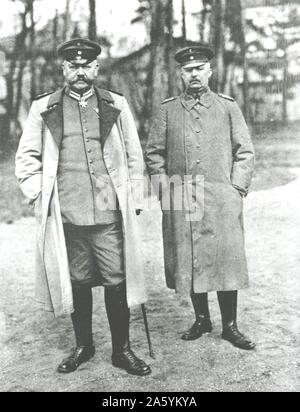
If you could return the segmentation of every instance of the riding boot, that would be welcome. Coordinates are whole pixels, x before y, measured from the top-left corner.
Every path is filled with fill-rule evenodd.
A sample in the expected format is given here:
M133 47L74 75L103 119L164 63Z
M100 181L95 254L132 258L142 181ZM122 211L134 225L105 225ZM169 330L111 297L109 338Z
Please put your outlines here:
M251 350L255 348L255 343L249 339L238 330L237 323L237 303L238 291L220 291L217 292L220 309L221 312L223 329L222 336L223 339L228 341L238 348L246 350Z
M142 360L137 357L130 348L129 335L129 328L130 312L127 304L126 291L126 285L124 283L115 287L105 287L105 302L107 315L110 327L112 342L112 364L117 367L125 369L128 373L141 376L147 375L151 373L150 367Z
M92 292L91 288L73 288L73 299L74 311L71 315L76 341L76 347L72 349L70 355L62 361L58 367L58 372L64 373L68 373L76 370L80 364L90 359L95 354L95 348L93 344L92 329Z
M212 332L212 325L210 320L210 316L208 304L208 293L198 293L200 294L191 293L191 298L195 314L196 319L192 327L181 336L181 339L186 340L194 340L201 337L205 333Z

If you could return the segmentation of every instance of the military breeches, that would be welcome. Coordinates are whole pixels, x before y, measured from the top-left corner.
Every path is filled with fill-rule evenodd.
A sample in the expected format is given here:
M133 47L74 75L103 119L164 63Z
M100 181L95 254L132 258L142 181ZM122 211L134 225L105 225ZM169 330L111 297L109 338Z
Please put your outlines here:
M65 224L64 227L72 286L77 287L85 286L89 287L100 286L116 286L125 281L123 247L123 243L122 222L117 222L112 224L92 226L78 226Z

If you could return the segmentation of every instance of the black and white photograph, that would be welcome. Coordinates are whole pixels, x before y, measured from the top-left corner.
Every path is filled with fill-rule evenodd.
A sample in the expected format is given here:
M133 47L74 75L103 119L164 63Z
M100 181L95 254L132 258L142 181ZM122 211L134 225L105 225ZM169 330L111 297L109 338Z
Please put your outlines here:
M201 407L201 392L300 392L300 0L1 0L0 27L0 392L95 392L97 407Z

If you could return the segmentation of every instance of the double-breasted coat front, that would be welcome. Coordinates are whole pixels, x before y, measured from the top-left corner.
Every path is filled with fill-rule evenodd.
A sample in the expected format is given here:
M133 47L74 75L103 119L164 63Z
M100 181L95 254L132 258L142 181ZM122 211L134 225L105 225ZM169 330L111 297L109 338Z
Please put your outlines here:
M57 174L61 141L63 137L63 114L62 101L64 89L34 101L31 108L20 142L16 157L16 175L19 180L22 191L34 206L37 220L36 287L37 297L47 311L53 311L55 315L68 314L73 311L72 291L65 240L59 202L57 183ZM130 306L146 302L146 293L144 279L144 271L140 239L135 210L142 208L143 156L134 121L125 97L110 92L95 88L98 99L100 125L100 136L102 145L103 159L117 195L123 223L124 253L128 305Z
M244 243L243 218L243 197L248 191L254 166L254 150L244 118L236 102L227 96L218 95L209 90L197 101L187 94L162 102L160 117L153 125L147 145L145 155L149 174L153 177L159 175L163 188L159 195L162 202L163 216L163 231L166 284L183 295L212 291L237 290L248 286L248 274ZM167 178L172 179L176 186L182 184L184 193L191 192L189 208L174 206L174 191L168 189ZM162 199L166 190L171 200L168 207L164 207Z

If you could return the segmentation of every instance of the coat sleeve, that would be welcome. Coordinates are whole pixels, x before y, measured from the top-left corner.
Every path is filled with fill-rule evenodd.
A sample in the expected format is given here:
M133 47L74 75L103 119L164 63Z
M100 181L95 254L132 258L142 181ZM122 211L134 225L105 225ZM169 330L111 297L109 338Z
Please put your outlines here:
M133 197L135 204L135 209L143 209L144 205L143 199L144 197L144 189L143 185L144 179L144 163L143 154L141 146L134 119L128 104L125 98L123 98L123 103L121 113L121 123L125 146L127 158L128 171L132 192Z
M33 102L20 141L16 156L16 163L15 172L16 176L19 181L21 189L24 194L29 200L31 204L40 195L42 184L42 136L43 122L37 102Z
M167 114L166 110L162 104L158 117L151 126L150 132L146 147L145 156L147 168L149 175L164 175L167 173L166 168L166 161L167 121Z
M242 113L236 102L230 104L231 135L232 145L233 165L231 175L231 181L233 186L240 191L242 195L247 195L250 185L254 168L254 150L249 131Z
M158 118L154 121L151 127L149 136L145 152L145 159L147 167L148 173L150 175L153 188L157 196L161 201L162 194L166 188L168 179L167 174L167 111L164 105L162 105L159 114Z

